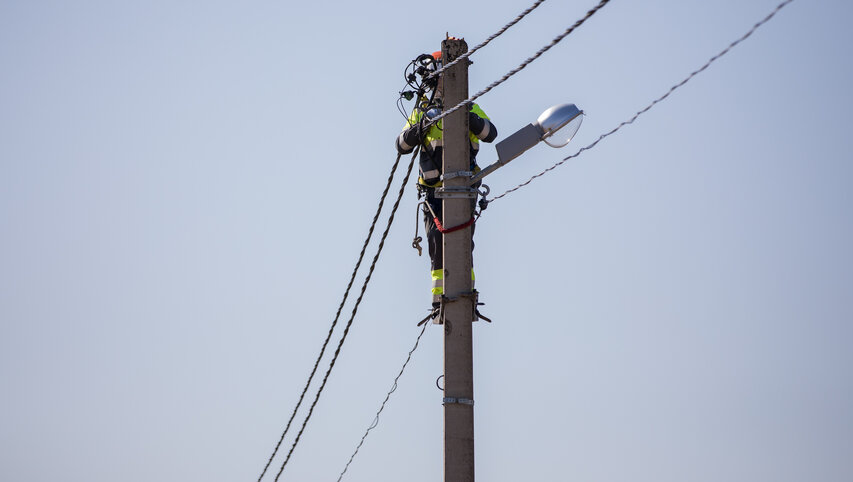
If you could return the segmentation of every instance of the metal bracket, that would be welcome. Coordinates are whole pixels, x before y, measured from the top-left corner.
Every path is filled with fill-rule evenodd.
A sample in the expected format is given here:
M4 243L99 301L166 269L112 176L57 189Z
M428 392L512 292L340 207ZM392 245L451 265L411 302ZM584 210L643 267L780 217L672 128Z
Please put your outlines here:
M471 171L458 171L446 173L441 176L442 181L458 177L471 177L474 173Z
M441 199L477 199L478 193L476 189L468 187L438 187L435 191L435 197Z
M474 300L476 305L479 293L475 288L475 290L464 292L459 292L454 296L450 296L442 295L441 299L443 303L448 303L452 302L457 301L461 298L470 298Z
M451 403L454 404L461 404L465 405L474 406L474 399L463 398L449 397L444 397L442 403L445 404Z

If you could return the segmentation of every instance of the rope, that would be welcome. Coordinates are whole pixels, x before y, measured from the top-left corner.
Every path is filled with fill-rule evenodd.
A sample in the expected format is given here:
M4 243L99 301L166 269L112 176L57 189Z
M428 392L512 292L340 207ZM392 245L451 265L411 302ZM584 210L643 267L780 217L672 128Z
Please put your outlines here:
M348 334L357 312L359 306L363 298L368 284L370 280L384 246L385 241L388 235L395 216L407 184L418 152L417 149L413 152L412 158L408 166L407 171L383 233L367 275L363 283L360 294L353 308L351 316L347 323L327 371L301 428L294 441L292 446L275 479L277 481L291 457L304 431L332 371Z
M546 0L537 0L533 5L528 8L494 34L489 37L483 42L461 55L456 59L429 75L429 79L436 77L441 74L446 70L455 65L459 62L469 57L474 53L488 44L518 22L544 2Z
M260 482L278 451L289 429L313 379L338 321L343 307L347 299L352 286L365 254L367 247L372 236L399 163L401 156L398 154L390 173L384 190L381 196L377 209L355 266L334 319L310 374L296 405L275 448L258 479Z
M430 213L432 214L434 223L439 232L446 234L450 233L466 228L470 226L476 222L477 217L472 216L470 220L462 224L449 228L444 228L444 227L429 202L425 201L422 204L426 205ZM417 235L417 224L416 226L416 237Z
M378 425L380 415L384 409L392 393L396 391L398 382L412 357L412 355L417 348L428 324L424 323L420 333L417 338L415 343L411 350L409 351L408 356L394 380L391 388L381 405L371 425L368 427L343 470L336 481L340 482L352 462L362 446L370 431ZM425 319L428 319L431 315Z
M529 184L535 179L540 177L571 159L578 157L581 153L594 147L603 139L613 134L625 126L632 123L641 115L648 111L654 106L668 97L677 89L684 85L694 77L705 70L715 61L726 54L734 47L744 40L751 36L756 30L772 18L784 7L794 0L785 0L763 19L757 23L745 34L733 42L723 50L709 59L703 66L693 72L687 77L677 84L673 85L665 94L655 100L638 112L630 119L621 123L615 128L599 137L599 138L589 145L580 149L574 154L567 157L515 187L487 201L490 202L501 198Z
M446 234L454 232L468 227L474 224L476 218L473 215L470 220L462 224L449 228L444 228L440 221L437 217L434 217L434 222L437 228L442 234Z
M481 91L463 101L439 115L432 118L430 125L434 124L457 110L462 108L504 82L534 61L551 48L556 45L567 36L580 26L600 9L606 5L611 0L601 0L599 4L587 12L587 14L564 32L553 39L551 43L543 47L535 54L523 62L517 67L506 74L501 78L491 84Z

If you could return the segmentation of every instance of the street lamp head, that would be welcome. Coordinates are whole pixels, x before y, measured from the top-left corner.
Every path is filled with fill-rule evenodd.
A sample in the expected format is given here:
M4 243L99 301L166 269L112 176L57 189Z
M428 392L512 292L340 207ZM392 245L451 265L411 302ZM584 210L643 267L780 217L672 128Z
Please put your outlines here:
M582 122L583 112L573 104L560 104L552 107L543 112L535 122L529 124L497 143L495 147L498 157L498 161L488 166L470 178L472 185L501 166L505 165L542 141L552 147L558 148L566 145L574 137Z
M583 117L583 111L579 110L574 104L561 104L549 108L542 113L534 124L540 131L542 140L551 147L559 148L565 146L574 136L580 127ZM559 131L559 135L555 134Z

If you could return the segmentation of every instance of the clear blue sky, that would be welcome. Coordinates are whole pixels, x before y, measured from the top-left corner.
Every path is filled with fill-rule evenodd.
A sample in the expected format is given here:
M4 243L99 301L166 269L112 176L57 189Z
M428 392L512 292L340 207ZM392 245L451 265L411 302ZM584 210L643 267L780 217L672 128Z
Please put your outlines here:
M395 155L393 140L404 122L395 105L409 59L438 49L447 32L476 45L533 2L324 2L52 1L0 1L0 479L8 481L256 481L292 410L336 311ZM853 4L840 0L796 0L750 38L636 122L577 158L490 206L478 223L474 256L483 312L495 322L475 325L476 468L478 480L701 481L848 481L853 479L853 221L851 192ZM612 2L571 36L479 102L505 137L554 103L574 102L588 114L574 142L559 152L541 145L488 179L494 193L502 192L596 139L681 80L772 10L779 0ZM335 481L400 369L429 305L428 260L412 250L416 198L411 185L333 375L282 480ZM430 327L384 413L343 480L354 481L439 481L442 473L441 330ZM598 2L550 0L471 59L470 90L478 91L546 44ZM481 165L495 159L491 145L480 152Z

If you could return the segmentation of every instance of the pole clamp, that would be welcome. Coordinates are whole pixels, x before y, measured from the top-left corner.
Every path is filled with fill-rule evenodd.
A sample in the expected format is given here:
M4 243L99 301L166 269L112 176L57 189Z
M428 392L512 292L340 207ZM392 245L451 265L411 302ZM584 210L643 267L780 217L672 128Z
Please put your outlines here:
M441 199L476 199L478 195L476 188L464 187L438 187L435 191L435 197Z
M449 403L456 404L461 404L465 405L474 406L474 399L450 397L443 397L443 406Z
M442 175L441 178L442 181L458 177L471 177L474 173L471 171L456 171L454 172L449 172Z

